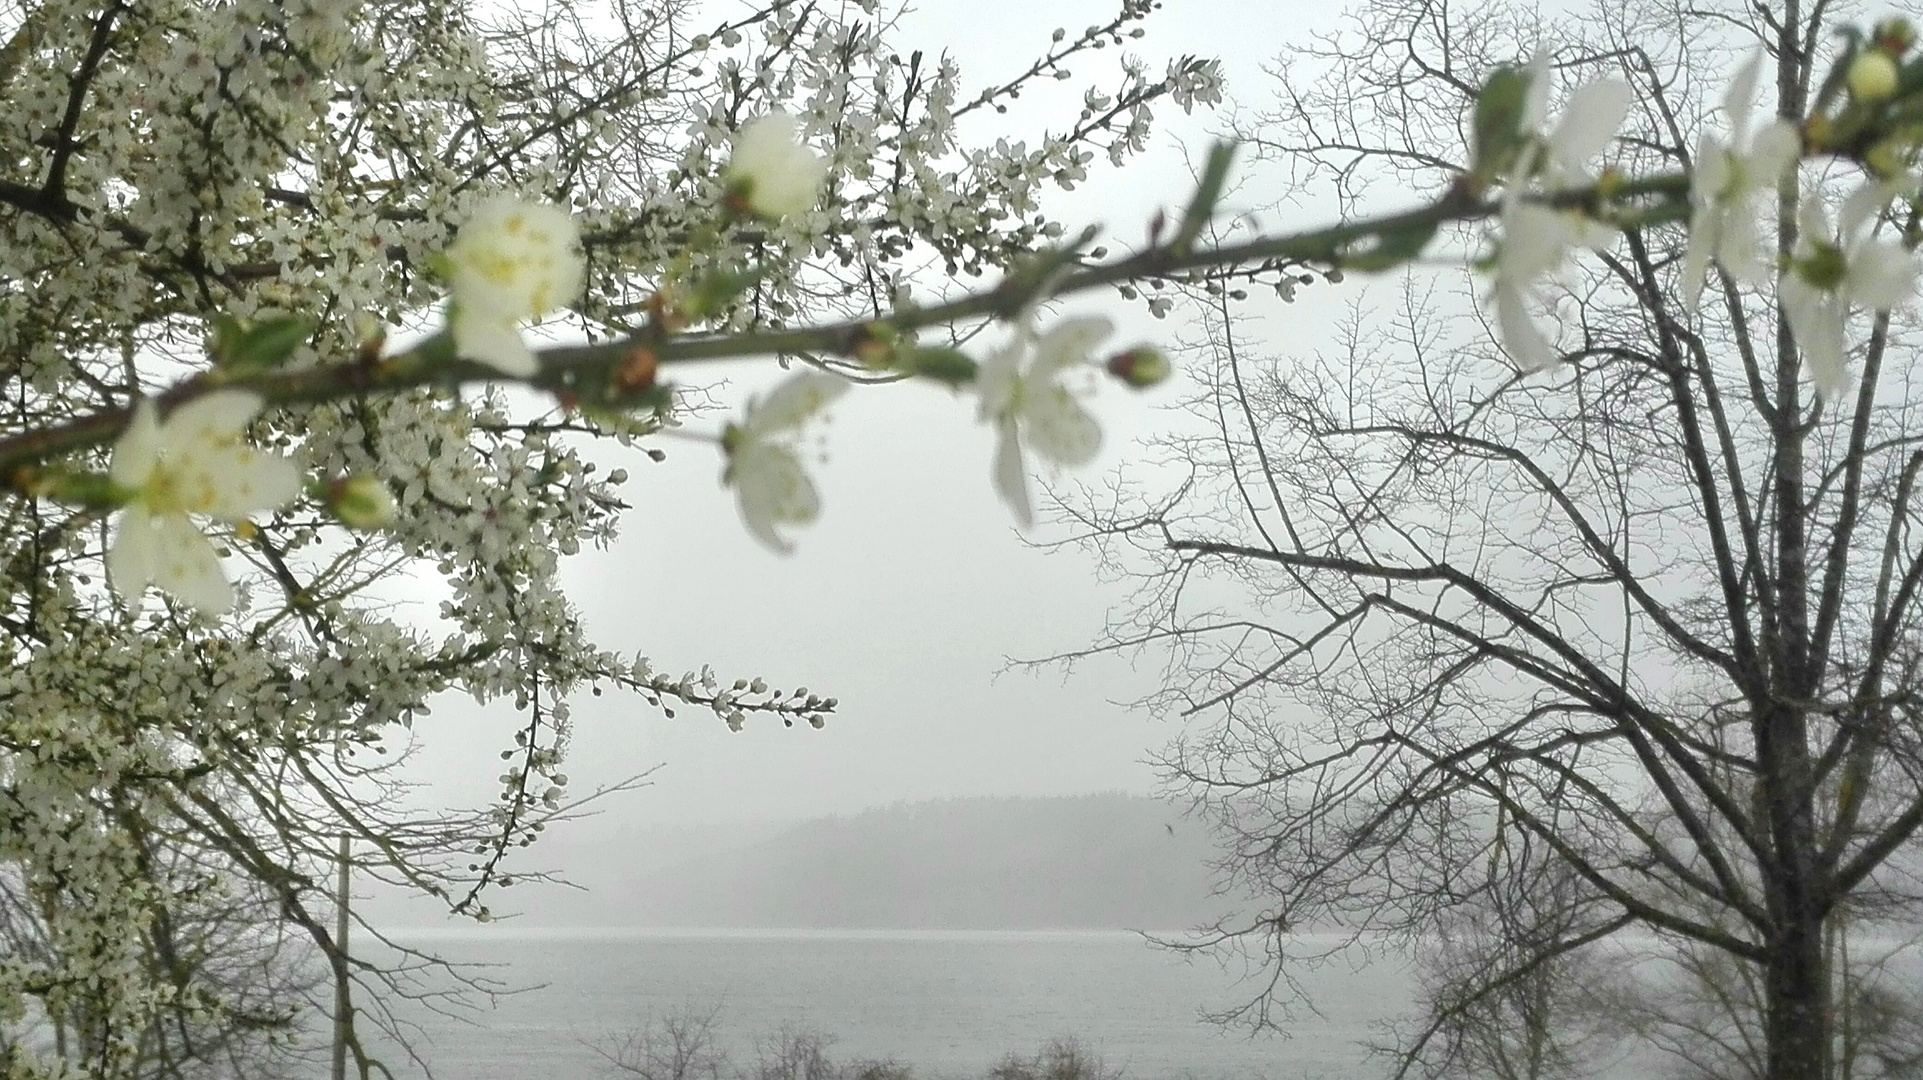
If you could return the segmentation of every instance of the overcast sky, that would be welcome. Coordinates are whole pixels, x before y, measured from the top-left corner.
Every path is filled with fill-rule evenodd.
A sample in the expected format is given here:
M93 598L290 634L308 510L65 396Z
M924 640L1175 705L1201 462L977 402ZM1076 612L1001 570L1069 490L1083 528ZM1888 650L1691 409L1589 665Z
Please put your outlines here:
M570 561L569 588L603 645L646 652L672 673L709 662L724 680L754 676L840 698L840 708L821 732L759 719L735 735L704 710L683 710L671 721L630 696L577 697L571 777L577 793L659 765L651 787L607 803L599 819L571 827L577 836L628 827L811 817L904 800L963 795L1150 791L1155 779L1146 759L1177 732L1174 722L1120 706L1153 686L1153 664L1138 673L1118 659L1083 664L1072 677L1000 672L1006 660L1086 645L1122 592L1097 580L1091 562L1072 554L1047 555L1025 545L988 481L993 435L975 422L972 405L929 386L888 386L847 395L828 428L828 460L815 474L826 506L820 523L798 534L798 554L782 559L755 545L742 528L711 447L661 440L667 462L599 460L629 468L628 513L618 545ZM1074 33L1113 14L1114 0L1038 4L1009 0L928 0L901 27L900 49L952 50L972 87L1016 73L1060 24ZM1251 106L1266 106L1270 91L1260 66L1308 26L1302 4L1171 0L1134 47L1158 73L1166 57L1188 52L1222 56L1231 94ZM1178 208L1187 193L1187 167L1168 139L1179 132L1200 147L1217 119L1158 108L1157 152L1119 174L1101 162L1091 183L1050 206L1072 226L1100 221L1121 237L1138 237L1158 204ZM489 800L515 713L450 697L419 723L423 771L446 802ZM1111 384L1092 403L1108 435L1100 461L1079 476L1091 482L1128 461L1139 437L1171 421L1156 410L1182 393L1174 384L1140 396ZM1098 297L1064 303L1062 313L1106 309L1123 324L1113 344L1170 336L1178 329ZM723 397L731 401L779 376L769 363L688 375L731 382ZM1079 95L1083 70L1061 88ZM1038 126L1019 115L1009 118L1023 132ZM1336 4L1314 10L1326 25ZM1048 108L1026 95L1019 108Z

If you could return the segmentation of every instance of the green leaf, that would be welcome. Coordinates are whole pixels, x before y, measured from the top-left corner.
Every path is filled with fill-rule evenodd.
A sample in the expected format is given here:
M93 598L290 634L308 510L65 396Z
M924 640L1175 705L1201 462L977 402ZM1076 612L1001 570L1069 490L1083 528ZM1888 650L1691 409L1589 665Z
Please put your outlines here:
M1363 250L1343 254L1338 261L1340 266L1367 272L1378 272L1401 265L1419 256L1437 231L1438 223L1431 221L1412 224L1401 229L1378 234L1373 245Z
M975 382L979 368L975 361L959 350L942 347L929 347L914 349L906 358L906 368L911 374L936 380L952 387L958 387Z
M766 268L757 265L741 270L717 269L703 276L689 297L682 313L692 321L699 322L714 316L737 298L755 286L766 275Z
M313 334L316 324L299 316L279 316L250 325L223 314L214 319L214 350L216 362L230 372L245 373L269 370L285 362L292 353Z
M1212 146L1197 186L1170 246L1173 251L1182 252L1189 249L1213 216L1222 196L1235 148L1234 143L1223 141Z
M1513 163L1528 135L1520 130L1529 90L1529 76L1523 69L1506 66L1497 68L1489 77L1475 102L1473 124L1473 176L1486 183L1500 177Z
M1904 98L1923 90L1923 53L1900 68L1898 87L1895 97Z
M1830 69L1816 96L1810 110L1811 114L1824 112L1841 92L1847 81L1847 76L1851 66L1864 44L1862 32L1854 26L1847 26L1835 31L1835 36L1846 39L1847 44Z

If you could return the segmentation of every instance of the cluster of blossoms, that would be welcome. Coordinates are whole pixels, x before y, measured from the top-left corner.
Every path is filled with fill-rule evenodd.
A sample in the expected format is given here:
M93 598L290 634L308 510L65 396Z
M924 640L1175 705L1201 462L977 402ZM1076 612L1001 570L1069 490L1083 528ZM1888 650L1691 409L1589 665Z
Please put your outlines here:
M1884 313L1914 295L1918 276L1917 258L1897 239L1876 236L1884 212L1894 198L1915 196L1918 180L1906 174L1869 177L1844 199L1839 223L1832 227L1823 189L1813 186L1798 203L1796 245L1781 268L1762 256L1758 217L1773 210L1773 195L1793 181L1804 143L1796 125L1778 117L1750 131L1760 55L1740 66L1724 99L1728 136L1702 135L1691 179L1689 236L1679 283L1684 307L1696 314L1712 262L1738 283L1757 285L1776 275L1778 299L1818 394L1831 401L1848 392L1846 320L1853 307ZM1544 130L1551 85L1547 53L1539 53L1526 71L1527 88L1520 129L1523 142L1504 193L1490 295L1503 344L1525 374L1555 366L1561 354L1537 324L1530 310L1547 304L1542 288L1575 246L1603 249L1615 239L1617 227L1579 205L1556 206L1557 196L1595 182L1588 165L1612 141L1630 109L1631 89L1619 79L1602 79L1575 89L1554 128ZM1850 92L1873 101L1893 92L1895 64L1885 47L1874 45L1857 56L1848 73Z
M254 393L219 391L192 400L160 424L151 401L143 400L116 447L110 473L127 508L107 564L115 590L132 604L151 582L213 616L228 612L234 599L212 545L187 516L193 513L238 522L248 514L279 509L300 495L299 472L292 461L241 444L242 435L264 404ZM479 205L443 256L450 293L446 328L457 355L525 379L540 369L520 327L576 300L585 270L578 227L566 209L499 195ZM1096 379L1092 352L1112 331L1106 318L1075 318L1039 334L1024 313L1009 340L979 371L980 417L998 430L993 483L1024 528L1034 521L1024 446L1054 466L1078 466L1091 461L1102 443L1099 424L1077 400ZM793 446L796 435L851 385L837 375L811 370L797 373L725 429L720 441L727 459L722 482L734 488L750 534L775 551L793 550L775 526L809 524L819 515L820 499ZM797 140L794 120L778 112L743 126L725 175L735 207L771 220L806 211L818 200L826 163ZM391 513L384 486L367 487L357 473L353 499L336 499L348 517L384 524ZM490 550L488 564L499 567L512 556L507 550ZM521 548L528 536L496 533Z
M999 437L992 474L995 487L1024 528L1034 523L1024 444L1052 465L1074 467L1091 461L1101 446L1101 427L1079 402L1095 379L1094 350L1112 331L1108 320L1097 317L1071 318L1038 336L1030 312L1019 317L1009 341L981 366L975 381L980 400L980 419L995 426ZM845 392L849 382L832 374L804 370L784 382L764 400L750 403L741 423L728 425L720 441L728 458L722 481L735 488L743 521L753 536L775 551L788 552L793 546L775 526L810 524L820 512L819 494L802 466L794 443L805 424ZM745 127L727 174L744 205L767 217L799 212L811 205L822 175L822 163L794 141L794 129L787 117L774 117ZM1165 367L1151 376L1138 364L1114 373L1135 385L1149 385L1166 375Z
M91 441L37 454L5 478L32 508L0 522L6 662L0 672L0 869L45 902L0 929L0 947L30 933L49 950L0 967L0 1073L56 1076L63 1054L15 1036L54 1015L84 1031L89 1075L123 1075L179 1015L220 1028L222 996L159 962L152 925L188 926L227 882L258 902L257 918L324 941L326 860L341 832L376 841L357 848L357 874L384 874L472 914L498 859L566 805L567 697L587 687L620 689L663 710L694 703L734 728L753 716L820 725L835 701L742 680L666 676L597 646L559 580L564 556L615 536L623 470L599 470L577 444L599 435L629 446L662 422L629 399L606 409L552 408L504 383L545 377L528 325L552 317L600 342L628 336L652 299L680 295L691 323L716 334L878 314L869 298L895 296L911 275L910 248L962 271L999 271L1061 232L1038 208L1041 188L1078 183L1091 162L1140 150L1156 100L1187 106L1219 96L1211 66L1184 58L1159 79L1127 63L1099 109L1055 131L1015 115L981 148L963 142L956 124L1125 41L1152 4L1130 0L1113 22L1055 40L1032 73L970 99L955 63L901 64L874 5L759 4L696 36L675 4L616 40L543 15L410 0L162 0L134 5L52 0L8 22L0 68L0 345L7 352L7 438L87 425ZM370 764L437 694L525 707L497 812L453 822L390 817ZM779 454L792 436L768 400L730 468L760 508L763 540L809 512ZM370 386L426 353L382 344L388 331L437 343L415 379ZM194 872L141 881L141 861L174 854ZM504 381L454 393L448 381L478 382L473 364ZM740 287L704 294L704 283L730 274Z
M1091 392L1101 370L1093 361L1095 347L1112 332L1105 317L1072 317L1040 334L1026 315L1017 320L1008 341L983 364L976 379L980 419L996 428L997 444L991 474L995 488L1023 528L1034 524L1025 447L1054 467L1077 467L1091 462L1101 446L1101 427L1078 399ZM819 515L820 499L799 458L796 441L807 422L847 391L849 381L827 372L803 371L787 379L764 399L750 403L741 422L727 426L721 441L728 458L722 481L735 489L744 522L753 536L775 551L789 552L793 545L774 527L809 524ZM1134 386L1151 386L1169 375L1167 360L1156 350L1140 348L1114 356L1105 367L1110 374Z

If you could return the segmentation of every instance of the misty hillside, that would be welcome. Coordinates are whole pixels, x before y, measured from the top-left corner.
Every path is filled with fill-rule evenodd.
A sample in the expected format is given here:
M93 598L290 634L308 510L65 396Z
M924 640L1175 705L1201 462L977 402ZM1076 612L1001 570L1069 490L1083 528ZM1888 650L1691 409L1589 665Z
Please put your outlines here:
M996 929L1086 928L1177 929L1203 922L1220 907L1209 896L1209 843L1202 828L1156 800L1119 793L1072 797L956 799L903 804L784 826L715 827L655 832L633 830L596 843L570 843L564 835L542 843L534 852L587 891L538 886L505 893L495 907L522 911L521 926Z

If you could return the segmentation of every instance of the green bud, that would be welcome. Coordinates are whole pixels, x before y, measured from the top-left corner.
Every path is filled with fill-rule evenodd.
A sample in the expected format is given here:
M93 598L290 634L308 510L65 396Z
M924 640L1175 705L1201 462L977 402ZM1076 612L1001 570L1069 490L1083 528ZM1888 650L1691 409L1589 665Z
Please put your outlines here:
M352 528L366 530L383 528L392 524L396 517L396 505L386 484L377 477L366 474L355 474L330 482L327 491L327 504L338 519Z
M959 350L942 347L916 348L906 355L903 362L904 369L911 374L941 382L951 387L959 387L974 382L978 373L978 364Z
M1894 17L1876 25L1872 35L1873 41L1878 48L1887 52L1893 57L1899 57L1914 44L1916 36L1914 28L1907 20L1900 17Z
M1877 48L1861 51L1852 62L1848 70L1847 83L1853 97L1866 102L1878 102L1888 98L1896 91L1898 80L1898 67L1889 54Z
M1172 373L1172 365L1165 353L1151 346L1140 345L1110 357L1104 366L1110 374L1132 387L1139 389L1154 386L1168 379Z
M893 325L882 321L872 321L863 325L852 349L854 357L866 367L875 370L888 370L896 364L897 351L902 342L902 335Z
M1863 153L1863 164L1876 177L1886 180L1896 179L1903 175L1907 160L1916 147L1911 143L1894 136L1878 141Z

